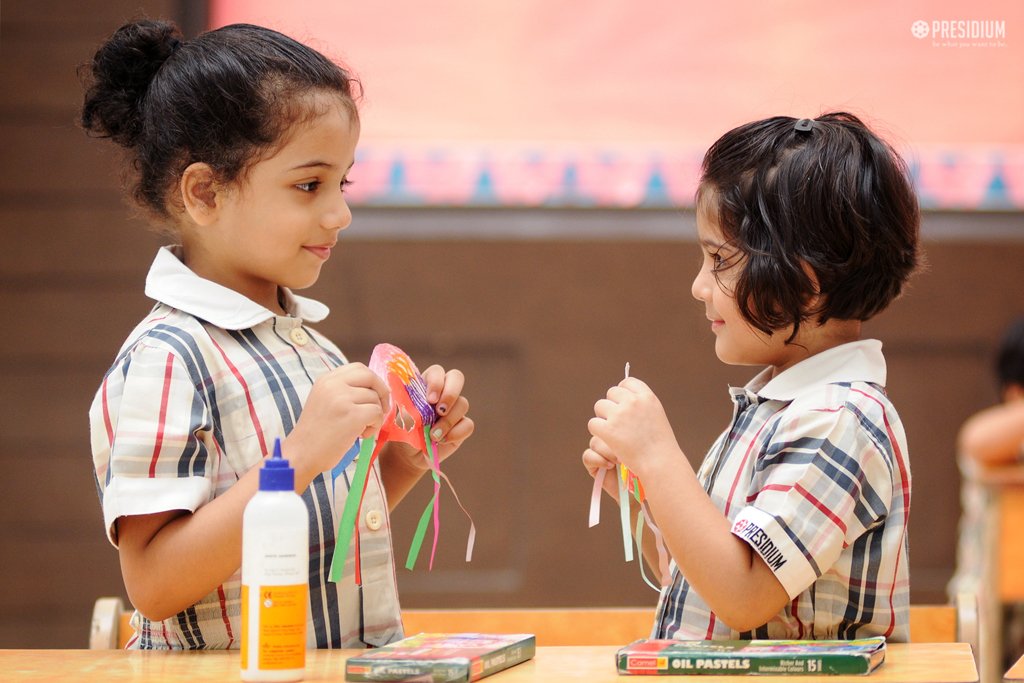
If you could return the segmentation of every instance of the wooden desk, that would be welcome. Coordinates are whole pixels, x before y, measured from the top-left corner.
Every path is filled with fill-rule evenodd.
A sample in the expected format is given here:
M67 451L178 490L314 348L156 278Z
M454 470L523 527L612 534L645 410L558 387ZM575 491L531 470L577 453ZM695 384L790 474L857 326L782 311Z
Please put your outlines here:
M50 681L54 680L99 681L223 682L239 680L239 651L177 653L112 650L0 650L0 671L4 681ZM619 646L582 646L578 647L539 647L534 659L485 679L497 683L572 681L603 683L649 680L676 681L687 678L718 683L793 683L800 678L791 676L675 676L659 679L648 677L619 677L615 670L614 655ZM829 683L977 683L978 675L969 645L962 643L889 644L885 663L869 676L828 676ZM308 652L305 681L344 681L344 661L357 650L318 651Z
M1022 656L1006 673L1003 679L1005 683L1019 683L1024 682L1024 656Z

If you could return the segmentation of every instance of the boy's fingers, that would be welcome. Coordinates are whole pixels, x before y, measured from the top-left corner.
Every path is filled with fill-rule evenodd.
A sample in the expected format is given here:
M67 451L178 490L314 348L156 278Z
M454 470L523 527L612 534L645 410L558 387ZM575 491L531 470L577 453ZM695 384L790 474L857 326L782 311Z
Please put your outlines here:
M585 466L593 476L599 470L606 470L614 467L615 463L609 460L593 450L588 448L583 451L582 459Z

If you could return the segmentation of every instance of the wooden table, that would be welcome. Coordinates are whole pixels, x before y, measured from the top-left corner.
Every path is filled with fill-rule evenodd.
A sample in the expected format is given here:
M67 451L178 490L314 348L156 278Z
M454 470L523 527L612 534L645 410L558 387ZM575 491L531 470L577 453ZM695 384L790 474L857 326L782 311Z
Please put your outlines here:
M112 650L0 650L0 676L5 681L157 681L178 682L239 680L239 651L177 653ZM962 643L888 644L886 662L869 676L828 676L829 683L977 683L978 676L969 645ZM591 683L657 680L649 677L619 677L613 659L618 646L583 646L579 647L539 647L534 659L485 679L494 683L580 681ZM356 650L320 650L307 653L306 681L344 681L344 661ZM673 676L659 679L675 681L685 678L712 683L791 683L802 678L790 676Z

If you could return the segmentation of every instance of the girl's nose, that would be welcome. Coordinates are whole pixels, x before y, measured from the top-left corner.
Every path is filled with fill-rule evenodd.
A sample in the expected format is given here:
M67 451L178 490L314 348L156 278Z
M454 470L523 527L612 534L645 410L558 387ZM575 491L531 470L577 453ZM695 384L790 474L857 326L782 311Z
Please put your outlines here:
M338 198L330 209L323 214L321 222L323 228L333 230L344 230L351 224L352 218L352 213L343 194L339 193Z

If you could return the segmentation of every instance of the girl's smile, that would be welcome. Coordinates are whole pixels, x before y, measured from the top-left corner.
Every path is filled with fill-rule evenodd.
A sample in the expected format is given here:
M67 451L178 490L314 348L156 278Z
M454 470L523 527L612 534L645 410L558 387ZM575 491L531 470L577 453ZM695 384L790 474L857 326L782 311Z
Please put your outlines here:
M315 283L338 240L338 234L352 222L344 191L359 135L359 124L339 97L316 93L306 103L312 115L301 119L283 137L284 142L267 156L256 161L237 184L217 189L209 218L183 232L187 264L196 274L232 289L275 312L280 312L278 288L303 289Z

